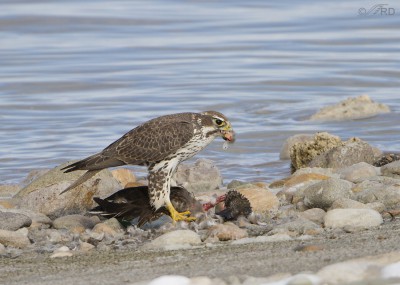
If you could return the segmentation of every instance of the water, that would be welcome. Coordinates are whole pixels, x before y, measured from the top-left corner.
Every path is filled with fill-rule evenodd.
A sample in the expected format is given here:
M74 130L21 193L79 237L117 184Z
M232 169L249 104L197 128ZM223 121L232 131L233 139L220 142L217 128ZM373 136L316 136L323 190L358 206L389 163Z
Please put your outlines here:
M267 1L59 1L3 0L0 5L0 183L18 183L33 169L53 167L69 160L83 158L101 150L129 130L150 118L169 113L215 109L229 117L238 135L236 144L224 152L221 140L215 142L195 158L203 157L215 160L227 183L232 179L271 181L289 174L289 162L279 160L279 151L285 139L294 134L327 131L346 139L357 136L384 150L400 151L399 101L400 73L400 3L388 4L396 11L395 15L359 16L359 8L370 9L363 1L280 1L274 4ZM368 94L376 101L389 105L392 113L361 120L327 123L310 122L305 119L322 107L360 94ZM133 167L140 174L145 174L145 169Z

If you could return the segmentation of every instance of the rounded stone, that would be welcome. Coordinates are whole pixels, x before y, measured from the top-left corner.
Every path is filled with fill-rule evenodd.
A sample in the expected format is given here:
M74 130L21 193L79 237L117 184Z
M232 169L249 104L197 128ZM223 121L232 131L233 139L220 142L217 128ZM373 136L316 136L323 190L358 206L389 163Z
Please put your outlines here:
M324 180L311 185L304 190L304 203L307 207L312 208L317 208L328 209L333 203L335 201L340 198L349 198L353 195L351 189L353 185L351 182L339 179L333 178L329 178L331 179Z
M6 212L1 212L0 210L0 229L12 231L14 231L20 228L24 227L28 227L31 225L32 221L28 216L18 213Z
M382 216L377 211L370 209L335 209L327 212L324 219L325 227L330 228L341 228L348 227L365 228L365 229L374 227L378 226L383 223Z
M4 230L0 230L0 243L8 247L9 246L19 248L25 248L31 244L29 239L23 232L13 231Z
M80 215L68 215L66 216L60 217L54 220L53 223L53 227L57 229L66 229L70 230L79 227L77 228L92 229L96 224L96 222L92 219L88 217Z

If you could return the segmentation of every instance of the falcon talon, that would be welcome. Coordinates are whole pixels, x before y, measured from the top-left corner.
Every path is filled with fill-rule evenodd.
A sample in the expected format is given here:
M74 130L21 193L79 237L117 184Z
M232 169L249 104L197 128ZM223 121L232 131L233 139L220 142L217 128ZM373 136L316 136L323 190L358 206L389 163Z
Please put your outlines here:
M218 137L222 137L226 142L233 143L235 139L235 134L229 120L221 113L214 111L208 111L199 113L181 113L162 116L148 121L131 130L100 152L77 162L71 164L61 169L66 173L78 170L87 170L80 178L62 192L66 192L82 184L103 169L125 165L143 165L148 167L148 195L150 204L156 212L163 207L167 207L171 217L175 220L192 221L196 218L186 216L176 211L170 201L171 179L180 163L192 157Z

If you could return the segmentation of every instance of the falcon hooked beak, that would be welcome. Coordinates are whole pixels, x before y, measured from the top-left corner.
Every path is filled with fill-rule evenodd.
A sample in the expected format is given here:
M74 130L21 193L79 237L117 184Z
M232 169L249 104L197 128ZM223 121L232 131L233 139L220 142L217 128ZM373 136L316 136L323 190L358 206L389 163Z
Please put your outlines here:
M235 141L235 133L232 128L230 124L230 122L227 126L227 128L222 130L221 131L222 138L230 143L234 143Z

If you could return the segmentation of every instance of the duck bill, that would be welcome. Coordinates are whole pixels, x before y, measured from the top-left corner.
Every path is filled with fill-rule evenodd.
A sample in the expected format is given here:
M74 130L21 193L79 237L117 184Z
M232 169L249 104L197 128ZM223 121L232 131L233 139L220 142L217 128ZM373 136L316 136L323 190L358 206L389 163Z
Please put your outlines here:
M227 130L225 130L221 131L222 137L224 140L230 142L228 143L233 143L235 140L235 132L231 129Z

